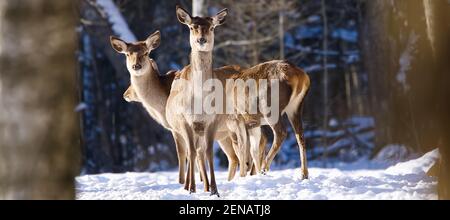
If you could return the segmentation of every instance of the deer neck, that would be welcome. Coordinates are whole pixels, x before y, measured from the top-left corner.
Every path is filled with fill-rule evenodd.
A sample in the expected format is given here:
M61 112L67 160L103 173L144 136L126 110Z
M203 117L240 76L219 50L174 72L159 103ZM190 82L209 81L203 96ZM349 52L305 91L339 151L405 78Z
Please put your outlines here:
M212 57L212 51L208 52L204 52L200 51L192 50L191 55L191 69L193 76L196 80L200 80L202 83L209 79L213 78Z
M167 100L169 95L160 78L158 69L155 62L150 59L151 67L148 72L140 76L131 75L131 84L137 95L146 109L149 114L159 123L168 129L168 124L165 117L166 106Z

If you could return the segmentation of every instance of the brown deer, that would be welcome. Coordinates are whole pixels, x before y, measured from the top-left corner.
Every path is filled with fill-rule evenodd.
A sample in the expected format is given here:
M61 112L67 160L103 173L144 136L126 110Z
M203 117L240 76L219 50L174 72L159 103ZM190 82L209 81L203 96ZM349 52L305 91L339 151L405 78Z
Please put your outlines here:
M285 61L272 61L258 65L233 76L212 72L212 50L214 42L214 28L223 23L226 15L226 10L219 12L216 16L203 18L199 17L193 17L183 9L177 6L177 16L180 22L190 27L191 65L181 71L180 78L190 83L173 86L169 98L166 112L170 122L188 141L190 162L187 180L185 184L186 189L195 192L193 161L197 154L202 155L205 150L210 165L211 179L211 188L216 189L212 159L212 139L224 132L223 125L230 117L217 114L206 114L202 112L198 114L192 114L191 104L198 98L192 91L196 80L205 83L209 79L218 79L223 83L228 79L264 79L268 80L275 79L280 81L279 96L279 116L286 114L295 132L300 151L302 178L308 178L305 147L301 117L304 98L309 90L310 82L309 78L304 71ZM268 155L264 160L260 160L263 150L256 143L251 146L251 153L258 170L268 170L272 161L279 149L287 134L286 130L282 122L266 120L272 118L266 112L252 115L243 114L245 124L253 128L247 129L251 140L260 138L260 126L264 124L270 125L274 133L274 142ZM202 91L199 99L203 100L209 93ZM233 95L227 88L224 100ZM246 135L246 132L237 132L241 135ZM200 137L205 138L203 146ZM218 192L212 189L213 194ZM246 139L240 137L241 141Z
M247 169L240 169L240 176L245 177L247 173L244 171L249 171L248 169L252 169L250 171L251 176L256 174L256 170L249 152L250 148L247 143L247 147L245 144L247 142L252 142L247 139L249 135L247 130L252 129L247 127L245 123L242 123L243 119L238 119L234 118L227 120L227 125L229 132L230 137L223 139L218 141L221 148L225 153L227 157L229 162L228 175L228 180L230 181L234 178L238 160L240 164L240 167L245 167L241 163L247 163ZM123 95L124 100L128 102L134 102L141 103L134 90L131 84ZM260 134L261 136L255 139L254 141L260 140L259 145L261 149L265 148L267 141L267 136ZM236 67L226 66L221 68L213 70L216 72L221 71L225 71L228 69L231 71L237 71ZM245 133L245 137L243 134L241 137L240 133ZM247 152L244 154L240 152L245 151ZM229 149L232 144L233 149ZM262 162L263 157L259 160ZM173 74L170 72L166 74ZM149 86L153 86L150 83Z
M113 48L118 52L126 55L127 68L131 77L131 85L126 91L123 96L126 101L131 102L141 102L152 117L160 124L167 129L171 130L166 119L166 105L172 83L176 77L177 71L171 71L165 75L160 75L156 64L153 60L149 58L149 53L158 47L160 42L160 34L158 30L144 41L129 43L115 37L111 37L110 41ZM238 159L232 146L233 141L229 137L225 137L221 140L219 140L219 144L227 156L229 163L229 172L228 179L231 180L235 175ZM179 164L179 181L182 185L185 180L185 173L186 149L184 141L176 132L172 132L176 145ZM226 66L213 71L231 75L235 73L239 70L239 66Z
M287 135L286 129L281 119L282 115L286 114L293 129L299 146L301 166L302 179L308 179L308 174L306 152L306 148L303 134L302 117L302 112L304 100L310 88L310 80L307 74L299 68L286 61L276 60L260 64L250 68L241 71L237 78L241 80L257 79L257 87L262 88L259 83L261 79L270 80L275 80L279 83L278 88L272 88L270 83L265 90L278 89L278 97L266 97L266 101L271 98L277 99L278 111L277 121L270 120L272 116L273 112L263 111L259 111L254 114L248 114L248 109L240 109L241 115L244 118L245 124L249 125L254 129L248 129L250 138L258 138L260 130L256 129L262 125L269 125L273 131L274 139L272 146L267 156L261 163L257 156L262 154L259 145L251 144L251 150L253 158L257 171L265 172L269 170L272 162L275 156L279 151L282 144ZM249 95L247 90L246 95L239 94L239 96L235 93L233 97L236 99L241 99ZM247 135L243 131L240 135ZM268 91L263 91L264 95ZM246 97L246 101L250 100ZM234 103L238 102L234 99Z
M192 105L199 102L203 103L210 92L202 90L196 93L196 82L203 86L207 80L215 78L212 66L212 55L214 43L214 29L218 26L224 23L227 13L227 8L221 11L212 17L193 17L185 10L177 5L176 11L178 20L189 27L190 31L191 59L191 65L180 72L180 78L188 83L178 83L174 82L167 104L166 112L168 121L172 128L186 140L186 145L188 148L188 174L185 184L185 189L191 192L196 192L194 173L194 162L198 155L201 159L205 154L209 166L211 182L210 181L211 195L219 195L215 178L213 156L213 142L217 137L217 129L219 125L216 114L207 114L200 108L200 112L196 111L192 112ZM201 177L205 177L205 167L200 167ZM208 179L203 178L204 181Z

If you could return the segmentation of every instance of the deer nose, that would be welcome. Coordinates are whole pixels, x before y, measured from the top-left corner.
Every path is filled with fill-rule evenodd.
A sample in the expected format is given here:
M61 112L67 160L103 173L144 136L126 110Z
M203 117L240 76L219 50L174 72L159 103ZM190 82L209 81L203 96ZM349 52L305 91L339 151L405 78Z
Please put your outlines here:
M133 70L139 70L143 67L139 64L136 64L132 66Z
M206 39L202 37L203 38L198 39L198 43L202 45L206 43L208 41Z

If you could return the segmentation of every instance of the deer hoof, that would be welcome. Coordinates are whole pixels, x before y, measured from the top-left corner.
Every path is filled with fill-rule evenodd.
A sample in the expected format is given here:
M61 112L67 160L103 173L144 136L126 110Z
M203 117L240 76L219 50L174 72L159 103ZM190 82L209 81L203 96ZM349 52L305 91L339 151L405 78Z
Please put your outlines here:
M216 197L220 198L220 196L218 192L219 191L214 191L216 192L211 192L210 196L218 196Z
M308 174L302 174L301 176L301 180L305 180L309 179Z

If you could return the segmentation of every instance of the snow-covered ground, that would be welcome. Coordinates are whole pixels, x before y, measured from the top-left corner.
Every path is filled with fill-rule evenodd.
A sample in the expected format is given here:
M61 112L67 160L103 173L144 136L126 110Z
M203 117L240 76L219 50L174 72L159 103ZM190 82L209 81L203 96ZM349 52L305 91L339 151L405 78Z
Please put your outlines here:
M77 177L77 199L133 199L194 200L199 199L203 200L218 199L253 200L299 200L354 199L437 199L436 189L437 180L425 174L438 158L439 154L436 150L426 154L420 158L401 163L382 169L379 163L372 167L368 165L368 169L353 169L355 164L349 164L347 168L341 164L338 168L310 168L310 179L301 181L299 169L292 169L273 171L264 176L260 175L252 177L238 178L230 182L226 181L226 171L216 172L219 190L221 198L211 197L209 193L203 192L203 184L197 180L197 193L191 195L177 183L178 172L137 173L89 175ZM367 164L373 163L367 160Z

